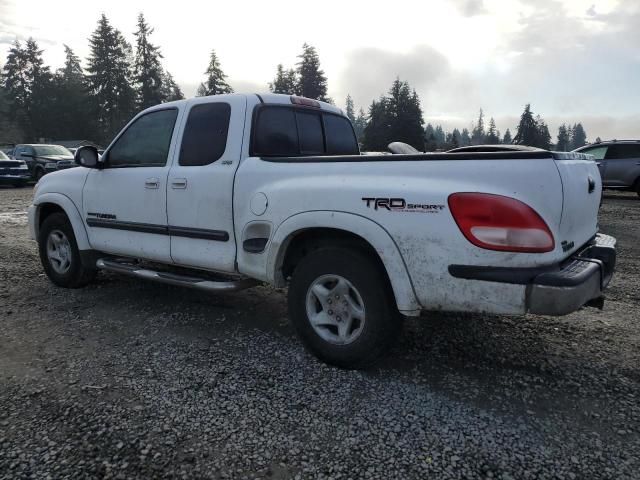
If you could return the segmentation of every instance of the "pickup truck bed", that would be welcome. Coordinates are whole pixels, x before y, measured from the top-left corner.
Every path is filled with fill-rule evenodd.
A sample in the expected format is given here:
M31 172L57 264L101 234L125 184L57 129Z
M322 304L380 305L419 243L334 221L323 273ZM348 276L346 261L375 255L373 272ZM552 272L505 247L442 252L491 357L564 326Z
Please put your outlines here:
M339 109L320 102L281 95L233 95L191 99L153 107L135 117L99 158L89 147L76 152L76 161L85 167L49 175L39 184L30 213L32 236L39 241L43 267L53 282L64 287L86 284L97 267L153 280L215 291L227 291L259 281L289 287L290 317L306 346L323 360L344 367L359 367L377 358L399 330L401 316L436 310L519 315L529 313L562 315L600 298L615 265L615 239L598 233L597 219L602 183L591 156L541 151L360 156L352 127ZM163 271L117 263L121 258L164 265ZM197 280L208 271L236 277L225 281ZM148 138L165 139L150 146ZM191 273L171 273L178 267Z

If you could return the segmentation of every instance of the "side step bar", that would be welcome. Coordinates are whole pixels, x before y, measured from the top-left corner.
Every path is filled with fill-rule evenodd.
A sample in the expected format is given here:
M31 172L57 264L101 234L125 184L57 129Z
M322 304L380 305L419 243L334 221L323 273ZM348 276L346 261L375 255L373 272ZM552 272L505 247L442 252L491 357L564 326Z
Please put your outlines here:
M223 280L217 281L165 272L156 271L144 268L138 265L134 265L103 258L97 260L96 265L99 269L118 273L139 278L176 286L181 286L211 292L233 292L253 287L259 283L255 280L247 278L236 280Z

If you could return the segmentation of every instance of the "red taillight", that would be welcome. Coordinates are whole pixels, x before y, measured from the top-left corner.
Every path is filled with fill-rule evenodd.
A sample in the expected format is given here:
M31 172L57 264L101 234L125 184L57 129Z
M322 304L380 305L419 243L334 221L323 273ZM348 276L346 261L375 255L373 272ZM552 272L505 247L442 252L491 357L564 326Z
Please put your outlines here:
M466 238L473 244L479 247L492 250L518 252L540 253L552 251L555 246L553 236L544 220L530 207L521 201L508 197L497 195L481 193L456 193L449 196L448 201L450 210L458 226Z
M319 102L315 100L303 97L293 96L291 96L290 99L292 104L300 105L317 108L320 108L321 106Z

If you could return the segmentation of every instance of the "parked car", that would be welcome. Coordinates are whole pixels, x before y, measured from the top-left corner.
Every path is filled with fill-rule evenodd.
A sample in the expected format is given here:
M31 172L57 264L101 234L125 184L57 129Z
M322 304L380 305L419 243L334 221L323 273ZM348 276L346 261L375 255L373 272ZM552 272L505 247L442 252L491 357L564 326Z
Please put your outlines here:
M0 185L12 185L18 187L24 186L30 178L30 174L27 166L25 162L21 160L15 160L11 159L2 151L0 151Z
M594 156L601 174L604 188L628 190L629 191L635 191L640 197L640 140L614 140L610 141L604 141L581 147L574 151L589 154Z
M18 144L13 151L13 155L15 159L24 160L27 164L32 177L37 181L41 179L46 174L55 171L70 168L77 166L74 161L74 158L70 151L64 147L59 145L37 144Z
M602 304L602 293L614 273L616 239L597 232L601 185L596 165L589 156L576 153L555 154L545 150L361 156L353 127L341 110L329 104L295 96L230 94L194 98L151 107L135 116L100 157L94 147L79 147L75 160L84 167L46 175L38 185L29 214L30 232L37 242L44 271L55 285L74 288L88 284L99 269L212 292L230 292L265 281L279 288L288 285L289 317L306 347L324 361L347 368L361 367L378 358L399 333L402 315L417 316L423 311L456 311L519 315L527 313L565 315L587 304Z

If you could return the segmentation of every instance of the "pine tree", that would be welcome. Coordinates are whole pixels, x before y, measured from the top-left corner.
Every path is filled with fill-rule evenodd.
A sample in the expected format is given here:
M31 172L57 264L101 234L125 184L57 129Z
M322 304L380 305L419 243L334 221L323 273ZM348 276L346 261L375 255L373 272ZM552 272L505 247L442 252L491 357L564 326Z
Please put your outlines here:
M425 151L431 152L437 150L437 141L435 135L435 130L431 123L428 123L425 129L424 135L425 147Z
M503 137L502 143L505 144L511 144L512 142L512 136L509 128L507 128Z
M272 81L269 85L270 92L291 95L296 94L297 88L296 72L292 69L285 70L282 64L278 64L276 76L273 82Z
M50 100L55 103L56 119L54 124L50 126L49 136L55 139L70 139L75 138L92 139L96 138L96 127L92 113L86 106L88 101L86 81L80 60L69 46L64 45L65 53L65 65L56 72L54 80L55 86L55 98Z
M134 34L136 38L136 48L134 68L134 80L138 95L138 109L144 109L162 103L165 99L162 82L163 78L163 70L161 64L161 60L162 56L159 48L151 43L148 39L154 30L146 22L142 13L139 13L137 24L138 29Z
M354 129L358 142L363 143L364 131L367 125L367 119L364 110L360 107L359 113L355 120L354 125Z
M132 76L131 67L132 50L130 46L119 31L111 26L104 13L98 22L97 28L89 39L90 51L87 70L89 74L87 78L88 87L94 104L94 113L97 123L100 141L108 143L135 111L135 93L130 82Z
M391 143L391 119L388 112L388 108L386 104L388 100L382 96L379 101L373 101L369 109L369 120L364 130L363 137L363 149L369 151L385 151L389 143Z
M320 68L320 61L316 49L312 46L305 43L303 46L303 52L297 57L301 59L297 64L297 86L296 93L304 97L325 101L329 100L327 96L327 79L324 73Z
M445 132L444 131L441 125L437 125L435 128L434 134L436 143L436 149L440 149L440 150L445 148L446 138Z
M350 95L347 95L346 100L346 116L350 119L352 123L355 123L355 112L354 103Z
M491 145L499 144L500 142L499 133L496 128L494 117L490 117L489 128L485 139L485 143Z
M471 144L476 145L480 145L485 143L485 139L486 135L484 123L484 114L482 109L480 109L478 120L472 131L471 140Z
M214 50L212 50L210 56L209 64L205 73L207 76L206 82L200 84L197 92L197 96L203 96L233 93L233 90L226 81L227 76L224 73L220 65L220 63Z
M558 130L557 143L555 147L557 151L568 151L570 148L570 140L566 124L562 124Z
M451 131L451 148L457 148L461 146L462 146L462 137L459 130L456 128L454 128L452 133Z
M517 131L513 141L514 144L523 145L536 146L538 139L538 127L531 111L530 104L526 104L525 108L521 116Z
M42 51L34 39L29 38L24 47L16 40L10 49L3 70L3 81L5 90L10 101L9 116L12 121L16 122L28 141L36 141L45 135L49 124L54 121L51 101L53 94L53 79L49 67L45 66L42 57Z
M581 123L578 123L573 126L572 130L571 145L571 150L578 148L587 144L587 136L585 131Z
M540 148L547 149L547 150L551 148L551 136L548 127L539 114L536 118L537 134L537 138L536 142L533 146Z
M163 91L162 94L164 101L168 102L172 101L181 100L185 98L183 93L178 84L174 80L171 74L165 71L162 77L162 87Z
M467 128L463 128L462 132L461 133L461 146L467 146L471 145L471 139L470 134Z

